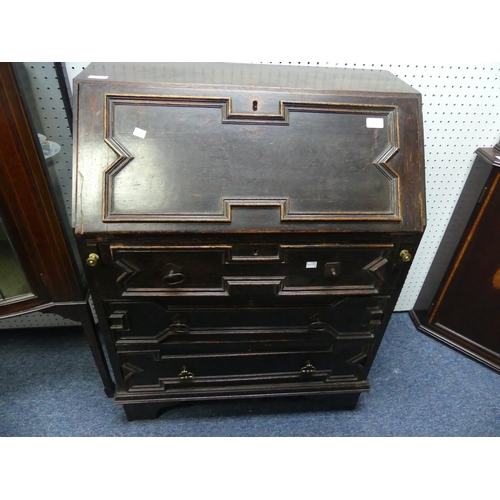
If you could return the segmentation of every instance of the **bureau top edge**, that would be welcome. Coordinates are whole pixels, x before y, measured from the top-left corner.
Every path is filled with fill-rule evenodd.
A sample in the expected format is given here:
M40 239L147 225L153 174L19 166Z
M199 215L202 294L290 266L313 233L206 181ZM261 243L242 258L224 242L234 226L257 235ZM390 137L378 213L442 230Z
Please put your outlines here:
M326 91L340 91L411 94L420 95L418 91L388 71L382 70L349 69L343 68L289 66L261 64L207 62L165 63L121 63L97 62L91 64L74 79L74 84L111 84L127 82L131 84L154 85L205 86L209 85L262 88L269 88Z

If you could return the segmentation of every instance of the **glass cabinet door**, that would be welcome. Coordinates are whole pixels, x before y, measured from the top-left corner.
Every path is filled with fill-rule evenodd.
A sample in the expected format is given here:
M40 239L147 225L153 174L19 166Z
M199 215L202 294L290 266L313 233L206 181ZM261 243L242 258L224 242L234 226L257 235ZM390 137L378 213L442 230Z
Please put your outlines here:
M18 256L10 240L2 220L0 218L0 305L7 301L12 301L23 300L33 296L31 288L29 284L24 270L21 264Z
M61 241L62 222L69 224L66 215L59 216L54 206L53 187L53 173L49 171L47 164L61 152L58 144L46 137L40 118L35 114L36 108L31 105L37 101L36 87L26 85L22 71L23 63L0 63L0 162L0 318L9 317L27 310L39 309L45 304L65 300L70 296L67 285L72 266L61 249L65 249L65 243Z

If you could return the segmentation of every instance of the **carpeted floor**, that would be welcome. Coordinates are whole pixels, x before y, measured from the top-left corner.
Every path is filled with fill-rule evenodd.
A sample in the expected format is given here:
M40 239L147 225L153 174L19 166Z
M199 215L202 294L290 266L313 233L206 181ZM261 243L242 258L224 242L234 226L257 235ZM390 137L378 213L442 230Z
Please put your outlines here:
M169 410L154 421L127 421L122 408L106 397L82 332L78 328L35 331L0 331L0 436L264 436L402 436L500 436L500 375L417 331L407 313L394 314L370 374L372 392L362 395L355 411L328 411L318 402L290 399L269 399L250 401L212 402L179 406Z

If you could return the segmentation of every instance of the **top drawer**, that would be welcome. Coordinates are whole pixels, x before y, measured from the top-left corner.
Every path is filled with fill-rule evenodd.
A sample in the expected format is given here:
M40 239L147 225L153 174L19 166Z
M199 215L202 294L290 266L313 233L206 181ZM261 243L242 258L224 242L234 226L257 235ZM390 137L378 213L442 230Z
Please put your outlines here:
M156 296L177 297L255 297L289 299L294 297L327 298L333 295L373 295L390 291L398 274L392 272L399 247L397 243L296 245L290 244L239 244L235 243L206 246L149 246L112 244L104 257L95 269L95 275L100 289L124 297Z
M285 67L275 75L282 84L269 87L273 70L260 65L250 68L237 65L217 66L219 84L212 76L216 70L211 66L170 67L163 72L164 81L158 80L159 69L145 65L105 79L82 78L76 84L77 106L75 197L75 229L77 233L189 231L215 231L220 232L274 230L300 231L304 228L326 230L421 231L423 227L423 150L420 94L389 73L303 68L292 78ZM228 77L249 70L248 78L238 79ZM118 71L114 65L100 71ZM302 83L295 90L289 86ZM206 85L204 77L213 81Z

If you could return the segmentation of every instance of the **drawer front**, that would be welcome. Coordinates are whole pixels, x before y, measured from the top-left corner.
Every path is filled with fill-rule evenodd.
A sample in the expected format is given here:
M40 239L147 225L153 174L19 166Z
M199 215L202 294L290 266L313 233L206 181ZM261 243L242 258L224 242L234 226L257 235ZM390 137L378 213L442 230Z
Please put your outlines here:
M387 297L342 297L327 306L249 307L188 307L170 306L160 302L109 302L104 305L117 350L144 350L159 351L163 354L242 352L290 351L304 349L330 349L340 343L372 342L384 317Z
M328 297L332 295L375 295L392 286L391 262L395 259L395 244L334 244L300 245L270 244L242 245L235 244L212 246L111 246L109 264L103 264L102 272L107 273L100 281L104 289L115 290L122 296L139 297L148 296L171 297L176 299L188 297L205 298L222 297L231 298L251 297L282 300L297 297Z
M361 368L356 359L348 360L330 352L312 351L291 353L259 353L210 355L172 356L151 352L124 352L119 354L125 385L124 389L131 392L141 392L146 391L161 394L170 390L188 392L224 386L247 386L269 384L318 384L345 382L353 382L361 380Z

